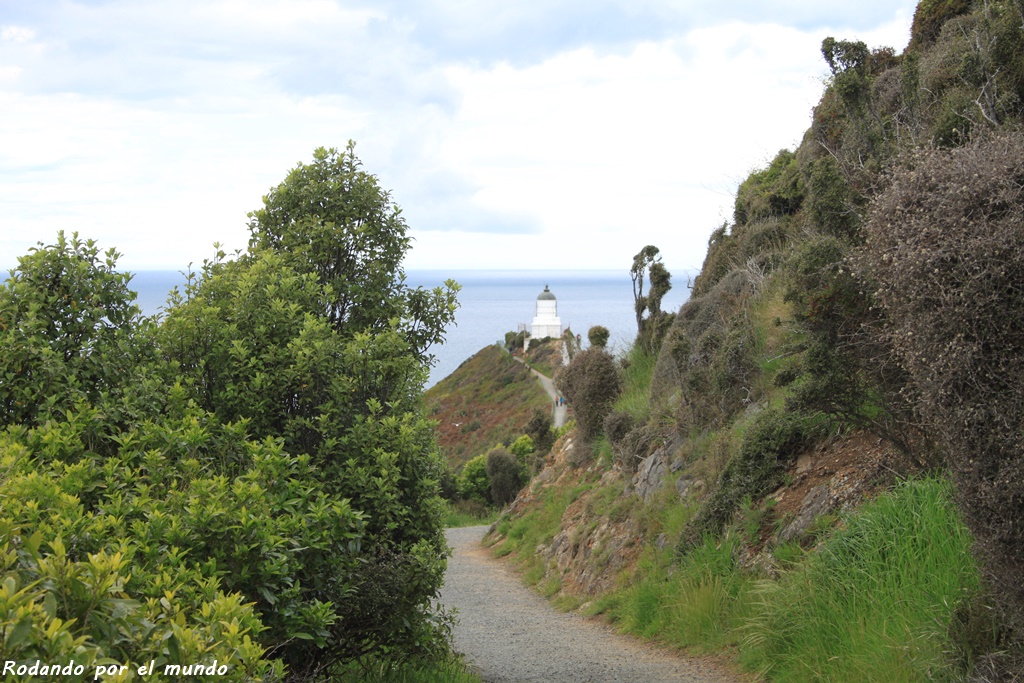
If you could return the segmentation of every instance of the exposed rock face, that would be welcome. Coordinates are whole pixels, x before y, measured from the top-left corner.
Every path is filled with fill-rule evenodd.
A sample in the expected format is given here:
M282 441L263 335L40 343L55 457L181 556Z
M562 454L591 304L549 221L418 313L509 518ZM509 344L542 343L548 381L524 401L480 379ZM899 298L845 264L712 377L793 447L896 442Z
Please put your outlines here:
M645 502L649 501L651 496L661 487L663 479L669 470L668 456L663 449L659 449L657 452L642 460L632 481L633 489L636 495Z
M778 534L778 542L784 543L797 538L807 530L818 516L829 512L836 506L828 484L821 484L811 489L809 493L803 498L798 516Z
M613 580L617 573L631 561L635 553L628 551L636 545L636 526L630 522L613 523L606 518L593 528L581 514L563 528L552 540L550 544L538 546L537 553L550 559L554 565L552 569L563 577L563 582L575 593L595 595L611 588Z
M682 475L676 482L675 486L680 500L684 501L693 496L702 494L706 488L706 483L700 479L695 479L689 475Z
M559 530L549 543L539 545L535 552L549 561L549 575L559 575L564 590L578 595L594 595L611 589L620 573L634 563L641 549L642 539L637 523L631 518L613 518L606 509L591 502L588 494L584 493L566 509L562 517ZM569 487L588 479L598 482L597 491L609 486L623 487L624 474L618 467L603 473L601 466L578 467L574 464L581 455L571 436L565 436L555 444L542 469L519 494L505 514L518 517L539 501L547 490L553 487Z
M682 466L682 461L673 461L672 456L681 443L676 439L672 439L649 456L641 460L636 473L631 480L631 487L635 494L646 503L662 487L665 476L670 472L677 472ZM680 491L680 496L685 497L684 491Z

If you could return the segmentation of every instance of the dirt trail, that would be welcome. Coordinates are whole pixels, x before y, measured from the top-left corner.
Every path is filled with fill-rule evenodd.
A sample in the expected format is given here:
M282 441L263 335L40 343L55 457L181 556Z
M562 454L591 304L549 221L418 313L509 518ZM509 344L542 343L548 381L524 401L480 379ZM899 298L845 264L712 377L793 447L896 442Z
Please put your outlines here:
M731 683L735 681L709 663L688 660L616 633L608 627L575 614L561 613L551 607L546 600L522 584L505 563L492 559L480 545L486 526L447 530L447 538L455 553L449 563L442 600L445 605L458 610L458 624L455 630L455 649L462 653L488 683Z

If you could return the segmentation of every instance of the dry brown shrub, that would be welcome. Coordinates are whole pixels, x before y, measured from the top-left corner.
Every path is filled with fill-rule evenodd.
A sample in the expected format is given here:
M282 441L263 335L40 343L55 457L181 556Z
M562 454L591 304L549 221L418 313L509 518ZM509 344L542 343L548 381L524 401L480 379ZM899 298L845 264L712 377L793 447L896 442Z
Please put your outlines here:
M1024 583L1020 581L1024 558L1024 245L1024 134L1003 133L954 150L925 150L910 154L893 174L891 186L874 202L867 226L867 245L859 259L878 283L877 297L891 321L893 346L919 393L919 410L946 450L957 486L960 507L977 541L990 580L1008 608L1006 615L1020 630L1024 622Z
M604 420L620 392L622 381L619 369L613 357L601 348L594 347L581 352L575 356L569 365L558 373L556 380L559 390L567 399L575 414L582 439L590 439L601 433Z

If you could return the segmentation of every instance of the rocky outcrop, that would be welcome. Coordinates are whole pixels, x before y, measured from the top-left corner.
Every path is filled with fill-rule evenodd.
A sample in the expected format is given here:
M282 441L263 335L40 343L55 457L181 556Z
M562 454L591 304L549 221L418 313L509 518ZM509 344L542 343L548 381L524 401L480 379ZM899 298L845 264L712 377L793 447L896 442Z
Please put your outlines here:
M778 543L784 543L796 539L808 529L817 517L834 509L835 505L828 483L815 486L802 500L799 512L796 517L778 535Z

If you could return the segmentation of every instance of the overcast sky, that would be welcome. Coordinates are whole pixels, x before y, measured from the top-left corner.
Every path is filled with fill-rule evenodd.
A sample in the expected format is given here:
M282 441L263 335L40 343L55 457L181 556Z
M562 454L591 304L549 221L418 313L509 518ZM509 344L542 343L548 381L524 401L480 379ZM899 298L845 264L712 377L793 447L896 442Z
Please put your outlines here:
M635 253L648 243L659 246L670 270L700 267L710 232L730 218L737 184L751 171L800 141L828 72L818 50L828 35L904 49L915 4L909 0L824 3L818 0L692 2L684 0L446 0L357 2L322 0L79 0L0 0L0 267L7 269L37 241L50 243L61 228L120 250L125 269L181 269L210 255L215 240L232 249L247 245L246 213L261 206L261 197L318 146L342 147L353 138L357 154L402 209L415 240L405 267L449 269L502 268L628 268Z

